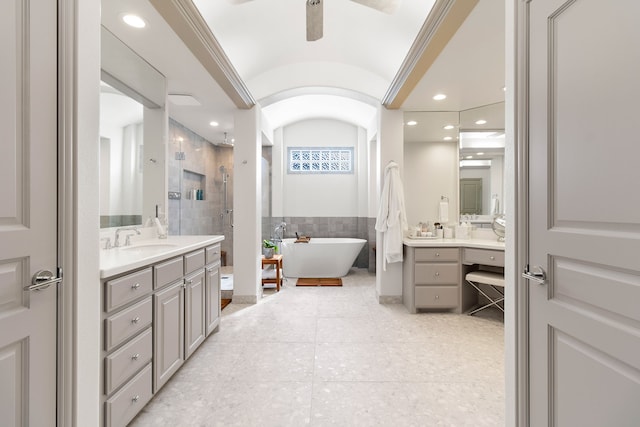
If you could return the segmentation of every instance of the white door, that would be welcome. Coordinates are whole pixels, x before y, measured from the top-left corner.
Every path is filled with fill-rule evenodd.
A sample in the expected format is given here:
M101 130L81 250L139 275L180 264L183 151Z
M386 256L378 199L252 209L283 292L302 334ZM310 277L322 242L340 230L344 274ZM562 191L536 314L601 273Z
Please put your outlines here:
M532 426L640 426L640 193L637 188L640 178L640 142L638 122L640 115L640 3L635 0L531 0L526 18L529 28L528 103L529 169L529 262L531 272L535 273L537 265L547 272L543 285L529 279L530 373L530 417Z
M56 2L49 0L13 0L2 2L0 21L0 125L2 136L0 143L0 426L55 426L56 420L56 284L37 291L28 291L32 277L38 270L49 270L56 274L57 218L57 188L56 61L57 51Z

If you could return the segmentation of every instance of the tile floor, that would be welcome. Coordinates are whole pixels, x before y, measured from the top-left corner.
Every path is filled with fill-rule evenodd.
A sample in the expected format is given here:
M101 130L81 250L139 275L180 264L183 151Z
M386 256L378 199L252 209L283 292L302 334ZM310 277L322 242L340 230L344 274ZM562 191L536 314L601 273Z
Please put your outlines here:
M401 304L381 305L376 300L375 277L364 270L352 269L342 287L296 288L290 279L279 293L265 291L265 297L256 305L231 304L224 310L219 332L209 337L130 425L135 427L182 426L498 426L504 425L504 365L503 324L500 312L487 310L474 317L445 313L422 313L412 316Z

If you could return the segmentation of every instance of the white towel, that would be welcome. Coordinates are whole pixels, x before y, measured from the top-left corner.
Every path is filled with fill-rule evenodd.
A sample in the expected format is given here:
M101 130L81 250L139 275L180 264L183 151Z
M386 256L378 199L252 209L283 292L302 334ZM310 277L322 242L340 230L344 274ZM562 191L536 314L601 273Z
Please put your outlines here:
M498 197L494 195L493 199L492 200L492 206L491 213L494 215L496 215L500 213L499 201Z
M448 201L441 201L439 204L439 217L440 223L444 225L444 224L448 223L449 219L448 220L449 214L449 205Z
M379 209L376 222L375 229L383 234L383 270L386 270L386 263L403 262L403 231L407 226L403 187L400 177L398 164L392 161L385 167L383 187L380 199Z

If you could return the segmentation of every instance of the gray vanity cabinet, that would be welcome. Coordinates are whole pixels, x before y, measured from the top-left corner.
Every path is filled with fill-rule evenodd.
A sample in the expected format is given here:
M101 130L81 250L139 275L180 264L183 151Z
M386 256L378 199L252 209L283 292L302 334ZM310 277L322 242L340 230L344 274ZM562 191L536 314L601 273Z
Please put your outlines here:
M189 358L197 348L204 340L205 336L205 271L201 269L185 278L185 359Z
M205 335L207 336L213 332L218 326L220 322L221 310L221 298L220 249L220 245L216 244L205 249L206 257L205 278Z
M179 369L211 332L218 327L220 320L220 244L214 244L121 274L103 279L103 350L102 401L104 405L103 427L126 426L153 396Z
M155 293L154 298L154 375L154 393L158 391L179 368L184 362L184 281L180 280Z
M405 246L405 256L403 278L403 302L411 313L416 313L418 309L460 309L460 248L414 248Z

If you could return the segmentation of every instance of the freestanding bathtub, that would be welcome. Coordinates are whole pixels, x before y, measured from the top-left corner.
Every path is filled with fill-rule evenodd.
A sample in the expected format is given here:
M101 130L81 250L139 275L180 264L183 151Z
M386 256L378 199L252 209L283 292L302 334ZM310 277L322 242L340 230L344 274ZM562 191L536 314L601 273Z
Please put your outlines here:
M354 238L316 238L312 237L308 243L294 243L296 239L289 238L282 241L281 246L281 252L283 256L283 272L286 277L323 278L346 276L367 240Z

